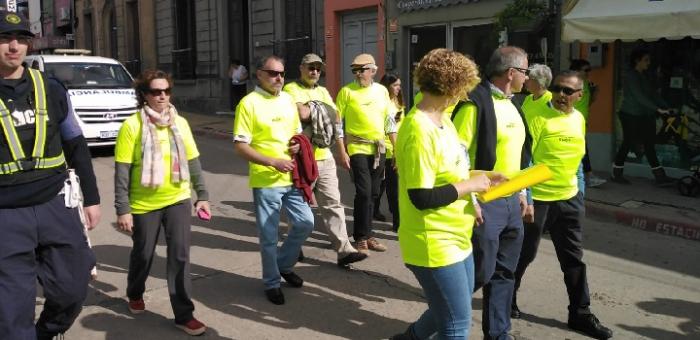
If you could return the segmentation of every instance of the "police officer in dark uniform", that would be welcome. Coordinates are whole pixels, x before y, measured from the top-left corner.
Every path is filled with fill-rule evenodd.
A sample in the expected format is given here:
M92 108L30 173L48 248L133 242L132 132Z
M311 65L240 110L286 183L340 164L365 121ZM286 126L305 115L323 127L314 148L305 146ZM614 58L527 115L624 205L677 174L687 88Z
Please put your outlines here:
M86 296L91 267L95 266L95 257L88 244L81 216L89 230L96 226L100 218L99 197L88 148L79 126L71 111L65 87L22 63L34 36L29 30L27 19L17 14L0 10L0 256L0 339L24 340L49 339L67 330L78 315ZM67 184L68 167L73 168L80 178L80 188L84 194L83 209L66 198L65 190L76 192L75 179L72 187ZM36 288L37 279L42 286L46 301L38 321L34 325Z

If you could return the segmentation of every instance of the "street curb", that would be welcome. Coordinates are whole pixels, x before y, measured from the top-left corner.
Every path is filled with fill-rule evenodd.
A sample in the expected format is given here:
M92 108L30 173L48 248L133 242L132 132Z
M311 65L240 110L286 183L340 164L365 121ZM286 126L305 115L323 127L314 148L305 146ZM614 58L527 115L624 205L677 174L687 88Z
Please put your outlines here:
M589 201L585 201L587 218L588 217L614 221L616 223L637 229L648 231L670 236L678 237L695 241L700 241L700 224L694 223L690 223L670 218L665 218L656 216L633 209L624 208L619 206Z

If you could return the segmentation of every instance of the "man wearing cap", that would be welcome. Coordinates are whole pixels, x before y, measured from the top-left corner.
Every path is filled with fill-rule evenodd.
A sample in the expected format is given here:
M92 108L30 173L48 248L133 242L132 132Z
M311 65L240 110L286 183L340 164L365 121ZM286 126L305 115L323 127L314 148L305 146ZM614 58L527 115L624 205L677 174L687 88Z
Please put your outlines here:
M99 196L88 147L78 124L70 110L65 88L39 71L26 67L23 63L33 37L26 19L17 14L0 11L0 139L0 215L2 236L0 243L0 339L50 339L68 329L79 314L86 296L91 267L95 266L95 257L88 245L81 217L90 230L97 225L100 217ZM36 288L37 280L42 285L45 298L44 309L34 325ZM69 174L67 167L72 167L80 178L80 188L66 184ZM71 200L73 195L63 194L68 190L72 192L80 189L84 195L83 208L79 199Z
M352 263L365 259L368 255L358 252L348 240L344 208L341 203L340 193L335 161L332 152L329 147L319 147L314 144L314 152L317 163L319 176L314 185L314 191L323 223L328 231L333 246L338 255L337 262L339 266L344 267ZM303 123L311 120L308 106L304 105L310 101L320 101L332 107L335 111L329 112L330 124L338 123L340 119L332 99L326 88L318 84L322 70L325 65L318 55L311 53L303 56L300 67L300 79L286 84L283 90L292 96L298 108L300 118ZM336 144L342 149L344 144L342 136L336 136Z
M384 174L385 151L384 136L388 135L392 144L396 141L396 126L391 113L392 104L387 90L384 86L373 81L377 71L377 66L373 57L369 54L359 54L353 61L351 65L355 80L342 88L337 95L336 104L341 118L344 122L345 130L345 139L347 151L340 147L341 166L351 170L351 174L356 190L353 213L354 219L354 234L355 246L359 252L367 253L371 250L382 252L388 249L373 237L371 224L373 211L373 204L378 198L380 185Z

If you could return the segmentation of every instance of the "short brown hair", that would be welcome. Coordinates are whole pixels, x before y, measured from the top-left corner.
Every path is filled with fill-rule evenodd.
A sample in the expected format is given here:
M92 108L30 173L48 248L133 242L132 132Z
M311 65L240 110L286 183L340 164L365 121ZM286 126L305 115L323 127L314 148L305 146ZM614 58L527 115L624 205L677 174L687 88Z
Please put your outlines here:
M478 67L470 58L458 52L442 48L438 48L430 51L422 58L419 64L414 71L415 84L419 87L422 92L440 96L447 96L452 98L463 97L475 87L480 81Z
M137 104L138 108L143 108L146 103L145 95L150 88L150 84L153 80L158 79L166 79L171 89L173 86L173 80L171 75L161 70L151 69L147 69L140 74L133 82L133 88L135 89L137 100Z

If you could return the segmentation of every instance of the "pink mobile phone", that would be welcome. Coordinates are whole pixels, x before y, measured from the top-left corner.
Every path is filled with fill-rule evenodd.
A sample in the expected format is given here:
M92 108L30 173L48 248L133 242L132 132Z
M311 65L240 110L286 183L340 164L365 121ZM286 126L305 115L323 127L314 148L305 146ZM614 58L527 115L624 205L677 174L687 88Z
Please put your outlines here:
M211 218L210 214L208 213L203 209L198 209L197 211L197 215L199 219L206 221L209 221Z

